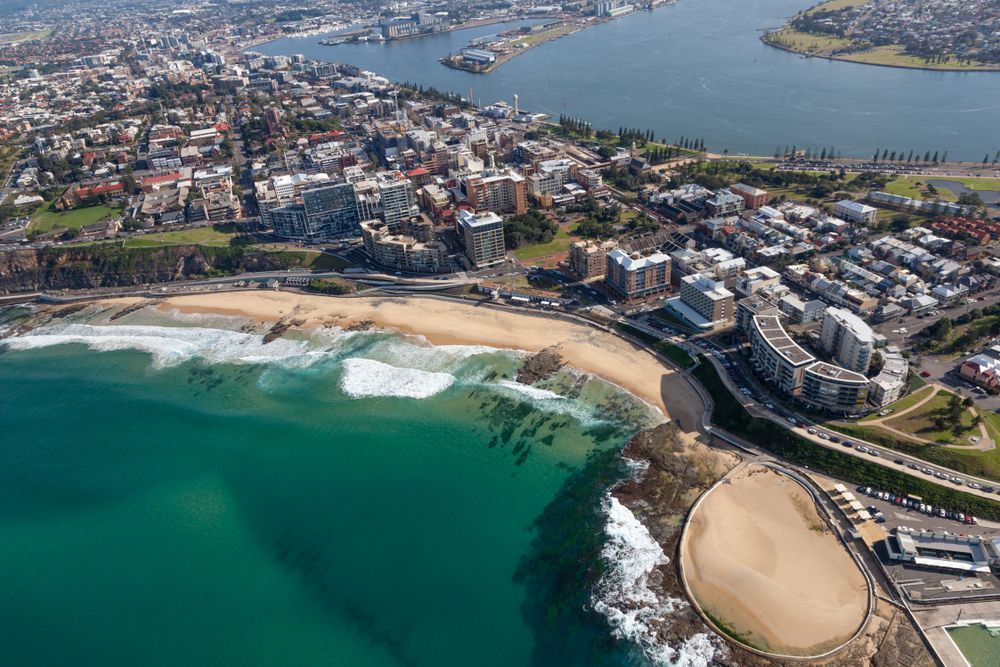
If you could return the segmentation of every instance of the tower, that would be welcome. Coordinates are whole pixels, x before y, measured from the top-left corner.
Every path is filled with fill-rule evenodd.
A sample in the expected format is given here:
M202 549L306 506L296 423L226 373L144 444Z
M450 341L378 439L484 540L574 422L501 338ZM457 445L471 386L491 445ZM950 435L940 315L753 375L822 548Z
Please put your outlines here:
M517 115L519 114L519 108L518 104L519 102L519 98L517 94L513 94L514 110L514 114Z

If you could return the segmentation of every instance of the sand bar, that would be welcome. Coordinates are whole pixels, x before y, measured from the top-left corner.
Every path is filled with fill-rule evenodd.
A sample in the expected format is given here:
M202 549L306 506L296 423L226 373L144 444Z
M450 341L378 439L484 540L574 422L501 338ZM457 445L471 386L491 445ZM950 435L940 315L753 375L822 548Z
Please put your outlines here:
M759 466L751 466L735 472L730 482L719 485L706 496L690 520L682 554L685 579L700 607L757 648L792 655L817 655L840 645L854 634L865 618L867 603L867 583L859 569L819 515L810 495L792 479Z
M535 352L556 345L565 362L576 369L593 374L624 388L656 407L665 415L677 421L684 430L694 431L704 409L700 396L680 374L662 363L651 353L616 336L585 325L560 319L446 299L422 297L375 297L337 298L284 292L257 291L178 296L165 299L158 308L189 313L217 313L243 316L267 322L291 317L303 321L302 327L333 325L346 327L366 320L407 334L424 336L432 344L455 344L478 345ZM109 302L119 304L134 300L120 299Z

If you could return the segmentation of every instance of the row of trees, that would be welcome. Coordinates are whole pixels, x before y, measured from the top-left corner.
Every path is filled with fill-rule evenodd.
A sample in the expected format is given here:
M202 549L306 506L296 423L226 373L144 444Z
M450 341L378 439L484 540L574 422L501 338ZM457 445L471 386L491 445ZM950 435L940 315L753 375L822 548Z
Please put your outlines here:
M593 130L591 124L581 119L570 117L562 114L559 119L559 127L563 129L566 133L579 135L585 138L590 138L593 134Z
M922 161L918 152L911 149L908 154L903 151L891 151L877 148L874 153L872 160L875 162L896 162L934 164L941 162L947 162L948 151L941 153L939 159L939 152L934 150L933 155L929 150L925 152ZM1000 152L998 152L998 159L1000 159Z

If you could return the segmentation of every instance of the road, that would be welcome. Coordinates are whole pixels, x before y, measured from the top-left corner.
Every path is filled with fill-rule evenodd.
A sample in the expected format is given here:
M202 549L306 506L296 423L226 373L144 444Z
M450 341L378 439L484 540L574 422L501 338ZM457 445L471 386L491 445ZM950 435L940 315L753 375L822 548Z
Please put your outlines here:
M826 428L794 412L771 403L761 403L739 390L746 385L735 381L730 372L732 365L728 369L719 357L725 359L726 355L708 341L702 340L685 340L677 336L666 334L662 330L635 319L628 319L626 323L661 340L680 346L694 356L700 354L711 363L730 392L751 415L769 420L787 429L795 429L796 435L817 445L927 481L949 489L956 490L1000 502L998 495L951 482L952 477L963 479L965 483L974 482L983 487L996 487L1000 485L997 481L972 476L912 457L857 438L846 438L841 434ZM881 456L875 457L856 449L857 444L879 452ZM849 447L842 444L844 440L850 440L854 445ZM937 474L947 475L948 480L937 478ZM706 428L714 432L720 431L706 424ZM837 438L840 442L835 442L830 438ZM930 474L920 471L931 470Z

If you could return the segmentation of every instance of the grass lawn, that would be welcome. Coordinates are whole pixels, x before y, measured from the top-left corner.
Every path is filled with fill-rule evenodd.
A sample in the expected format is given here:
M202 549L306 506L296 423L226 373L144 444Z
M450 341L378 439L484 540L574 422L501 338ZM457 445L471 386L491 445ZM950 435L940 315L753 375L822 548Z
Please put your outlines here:
M653 317L661 321L666 325L684 332L693 332L692 326L664 308L659 308L649 312Z
M881 65L887 65L928 69L963 70L973 71L978 70L993 70L1000 69L1000 66L974 62L970 64L960 63L956 60L940 63L927 63L924 58L902 53L902 46L896 45L886 45L875 47L861 52L843 55L838 57L849 61Z
M47 37L53 31L50 29L45 29L47 30L13 33L0 33L0 45L5 45L19 42Z
M829 0L816 5L805 12L806 15L821 11L834 11L857 6L864 4L867 0Z
M904 176L896 179L887 184L884 190L889 193L908 197L919 200L924 199L928 197L925 186L923 189L916 184L920 183L922 186L928 180L928 176ZM949 190L945 188L935 188L937 192L937 196L944 201L957 201L957 197ZM948 180L952 180L949 176Z
M928 386L924 386L918 390L911 393L886 407L893 409L893 413L898 413L909 408L925 398L930 394L932 387ZM876 412L861 419L861 423L881 418Z
M38 208L32 216L29 231L47 232L57 228L72 229L77 229L106 220L119 213L118 209L105 206L95 206L74 209L63 212L56 211L50 203L45 203Z
M235 226L231 224L219 224L210 226L162 232L152 232L141 236L130 238L125 241L125 247L151 247L171 245L190 245L227 246L231 245L238 235Z
M940 177L935 177L934 180L938 180L951 181L961 183L967 188L971 190L987 191L1000 191L1000 178L987 178L971 177L949 176L944 176Z
M330 271L339 270L353 266L351 262L340 257L325 253L311 250L309 251L291 251L294 252L300 252L306 256L305 263L310 269L318 271Z
M963 435L957 436L949 429L938 429L934 422L935 416L946 411L949 399L954 395L950 392L940 391L935 397L916 410L895 419L888 420L885 424L901 431L928 440L953 444L968 444L967 435L976 435L979 431L966 430ZM962 426L970 429L973 421L973 417L970 411L964 408L960 422Z
M560 226L559 230L551 242L524 246L517 248L514 252L515 256L522 261L535 259L560 253L567 252L570 245L577 239L569 234L569 232Z
M854 41L831 35L807 33L788 28L784 28L767 36L768 40L787 48L802 52L821 54L829 54L853 46Z
M577 29L577 26L570 24L564 24L554 28L529 35L525 37L514 40L514 43L528 46L532 46L541 41L551 39L564 35Z

